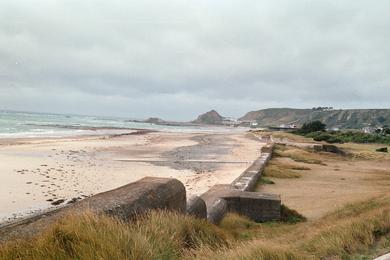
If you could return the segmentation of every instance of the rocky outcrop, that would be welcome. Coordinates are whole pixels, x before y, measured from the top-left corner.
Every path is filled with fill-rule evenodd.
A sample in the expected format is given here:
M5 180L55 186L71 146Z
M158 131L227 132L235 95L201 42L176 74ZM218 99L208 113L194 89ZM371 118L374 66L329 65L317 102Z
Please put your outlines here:
M150 117L152 118L149 118L143 121L143 122L147 123L156 124L160 124L165 123L167 122L162 119L154 117Z
M221 125L224 119L217 111L213 110L210 111L199 116L198 117L196 120L192 121L192 123L202 124L217 125Z

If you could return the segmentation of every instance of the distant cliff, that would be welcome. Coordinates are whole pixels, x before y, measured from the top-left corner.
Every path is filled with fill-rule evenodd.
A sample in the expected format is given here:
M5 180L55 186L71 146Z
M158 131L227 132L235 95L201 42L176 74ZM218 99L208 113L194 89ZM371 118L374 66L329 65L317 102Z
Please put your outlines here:
M328 128L332 128L336 127L339 128L358 129L368 125L368 124L377 125L390 125L390 109L357 109L335 110L302 109L280 108L272 108L249 112L239 120L242 121L255 121L259 123L259 125L266 126L277 126L281 124L294 124L301 125L306 122L315 120L319 120L326 124Z
M221 125L224 119L224 117L220 115L217 111L213 110L210 111L199 116L198 117L196 120L192 121L192 123L201 124L202 124Z

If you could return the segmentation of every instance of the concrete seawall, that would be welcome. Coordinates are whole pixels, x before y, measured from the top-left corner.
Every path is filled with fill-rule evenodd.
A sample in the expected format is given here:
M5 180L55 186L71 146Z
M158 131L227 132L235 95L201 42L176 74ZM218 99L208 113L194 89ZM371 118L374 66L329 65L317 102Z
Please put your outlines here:
M268 221L278 219L280 216L280 197L273 194L267 194L255 192L248 192L235 189L231 189L230 185L214 185L209 191L202 195L202 197L208 206L208 214L211 219L208 220L213 223L218 223L227 212L234 212L246 216L255 221L260 222ZM226 207L221 207L221 203L216 203L221 200L225 200Z
M280 219L280 213L281 203L280 196L273 194L262 194L254 191L267 163L268 163L272 156L272 152L274 147L272 143L269 143L262 148L260 157L236 179L229 185L216 185L200 197L205 201L207 209L207 219L211 222L217 224L222 220L224 215L228 212L235 212L246 216L255 221L261 222Z
M270 159L272 155L272 151L271 153L264 153L262 152L261 156L246 170L236 179L231 184L232 188L244 191L253 191L255 188L259 180L266 165Z
M266 166L271 158L274 147L274 143L270 143L262 147L260 157L247 169L236 179L232 182L231 187L238 190L245 191L254 191L261 176Z

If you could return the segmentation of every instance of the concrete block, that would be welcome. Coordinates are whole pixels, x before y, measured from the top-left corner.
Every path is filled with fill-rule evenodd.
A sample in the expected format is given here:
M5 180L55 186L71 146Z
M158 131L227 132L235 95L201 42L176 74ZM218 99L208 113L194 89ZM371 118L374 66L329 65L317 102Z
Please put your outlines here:
M187 201L187 214L195 217L203 219L207 219L207 209L205 201L200 197L198 196L191 196Z
M186 213L186 191L184 185L179 181L175 179L146 177L138 181L107 192L100 193L80 201L52 211L32 217L4 227L0 228L0 241L4 241L11 238L30 237L44 230L51 224L70 213L78 214L88 210L98 214L108 214L125 220L133 218L135 215L140 214L152 209L165 209Z
M264 194L256 192L249 192L233 189L228 185L215 185L207 192L201 196L206 203L208 213L212 211L214 215L209 219L213 221L212 223L218 223L226 212L235 212L245 216L255 221L260 222L280 219L280 211L281 203L280 196L272 194ZM219 204L221 199L226 202L226 209ZM216 214L214 212L218 213L218 217L212 217Z
M235 212L241 215L246 216L251 219L257 222L262 222L266 221L279 220L281 216L281 201L279 195L269 194L263 194L255 192L242 192L234 193L230 195L226 195L224 198L227 202L229 212Z
M226 200L225 200L221 198L216 198L216 200L214 200L212 204L208 205L207 210L207 219L210 223L217 224L221 221L228 211L227 204Z
M176 179L146 177L136 182L123 186L119 188L98 194L81 201L77 204L75 204L73 208L80 211L88 208L97 213L104 213L124 219L130 218L137 214L141 214L146 211L152 209L165 209L177 211L182 213L186 213L186 193L184 185Z

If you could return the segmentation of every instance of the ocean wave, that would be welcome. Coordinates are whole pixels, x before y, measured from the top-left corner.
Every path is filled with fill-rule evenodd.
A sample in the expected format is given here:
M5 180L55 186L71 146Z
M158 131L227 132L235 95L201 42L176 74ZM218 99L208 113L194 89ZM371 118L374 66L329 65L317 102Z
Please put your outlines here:
M65 124L42 124L29 123L23 125L30 126L41 127L56 128L69 129L88 130L92 131L99 130L131 130L135 128L129 127L107 126L90 126L78 124L67 125Z

